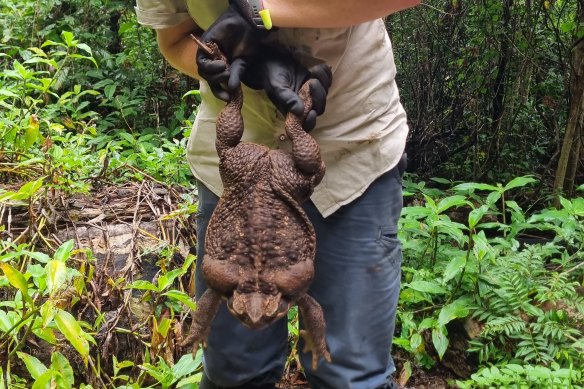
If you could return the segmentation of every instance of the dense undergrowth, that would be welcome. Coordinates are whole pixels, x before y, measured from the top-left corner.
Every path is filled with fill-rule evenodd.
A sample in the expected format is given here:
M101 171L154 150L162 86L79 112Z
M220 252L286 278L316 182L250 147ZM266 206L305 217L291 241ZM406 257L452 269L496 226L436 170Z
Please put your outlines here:
M423 181L413 174L405 177L406 204L400 222L400 237L403 242L403 275L395 347L408 356L400 365L399 380L405 385L416 370L455 364L467 366L451 384L464 388L516 387L521 388L584 388L584 194L584 186L580 186L575 198L561 198L561 208L550 208L551 199L533 189L540 185L535 176L522 176L497 184L461 182L435 178ZM53 1L40 5L25 1L20 7L2 0L3 13L12 6L0 48L0 109L0 220L8 224L14 209L36 210L35 204L52 202L57 192L66 196L97 192L106 185L145 180L192 189L192 178L185 160L185 143L192 122L196 93L187 93L189 87L169 73L149 45L134 43L154 39L146 30L137 29L119 4L118 14L97 15L96 20L107 18L102 36L113 34L121 39L115 55L102 47L113 40L93 41L94 35L69 33L84 13L82 3ZM108 280L109 291L144 305L141 327L147 329L146 337L135 325L111 325L110 318L93 301L97 262L88 247L76 247L72 239L55 245L40 217L30 217L31 226L18 236L0 226L0 366L2 377L0 388L170 388L197 388L200 377L200 354L195 358L174 346L185 315L196 307L190 298L193 255L174 261L176 249L168 245L159 247L154 279L133 280L122 277ZM121 359L102 350L106 323L111 337L124 336L132 341L134 356ZM17 18L26 17L40 25L39 14L52 16L30 37ZM192 214L197 209L187 195L177 212L158 216L162 219ZM290 343L297 343L297 314L290 312ZM178 99L157 95L156 91L170 88L182 87ZM288 366L295 366L296 354L293 347ZM49 355L34 355L34 350L51 349ZM127 75L131 72L141 72L141 82ZM84 6L94 9L100 2L90 1ZM155 79L165 73L170 79Z

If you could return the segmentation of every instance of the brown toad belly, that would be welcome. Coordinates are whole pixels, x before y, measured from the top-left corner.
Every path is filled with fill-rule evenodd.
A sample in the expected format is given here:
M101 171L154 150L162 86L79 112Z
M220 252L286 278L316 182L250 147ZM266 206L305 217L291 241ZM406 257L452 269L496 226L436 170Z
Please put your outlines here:
M260 179L251 186L234 191L227 188L210 221L206 239L206 253L203 270L208 285L228 299L235 290L247 293L259 292L272 295L280 293L288 300L294 301L307 291L314 274L313 264L315 245L314 234L301 208L278 195L272 188L269 175L262 175Z

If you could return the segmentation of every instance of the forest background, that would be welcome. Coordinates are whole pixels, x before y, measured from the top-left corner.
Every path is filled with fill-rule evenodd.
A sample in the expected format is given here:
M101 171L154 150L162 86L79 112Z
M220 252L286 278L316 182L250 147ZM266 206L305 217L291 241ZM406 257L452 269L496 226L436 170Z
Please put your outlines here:
M196 82L177 73L159 55L153 30L138 26L131 1L97 0L0 0L0 186L0 388L198 388L201 354L194 357L174 345L195 306L192 302L196 189L185 159L185 146L199 101ZM402 288L394 348L399 383L412 387L461 387L582 388L584 359L584 185L584 0L536 0L429 0L419 7L388 17L385 23L393 43L401 97L409 117L408 172L404 181L406 205L399 225L404 254ZM304 385L297 361L297 311L292 310L289 319L291 349L282 388Z

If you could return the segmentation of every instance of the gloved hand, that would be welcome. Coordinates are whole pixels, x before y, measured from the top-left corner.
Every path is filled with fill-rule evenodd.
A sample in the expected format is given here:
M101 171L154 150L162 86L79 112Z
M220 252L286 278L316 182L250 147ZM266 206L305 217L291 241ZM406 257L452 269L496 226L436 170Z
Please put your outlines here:
M196 60L199 75L208 82L214 95L218 98L225 101L229 101L229 94L221 84L239 84L241 73L245 68L247 63L252 59L256 52L261 38L266 32L259 29L252 23L250 15L244 16L240 8L236 3L247 3L247 1L236 1L202 34L201 38L204 43L215 42L226 58L228 63L235 63L235 67L229 67L225 61L213 58L203 50L199 48L196 55Z
M285 115L289 112L299 116L303 113L304 105L298 94L299 90L304 83L310 79L310 90L313 101L312 108L304 119L303 127L307 132L312 130L316 124L316 118L324 112L326 105L326 98L332 82L332 72L328 65L323 64L307 69L299 63L289 54L268 45L262 45L256 58L251 64L244 65L234 64L239 74L243 74L242 82L253 89L264 89L270 99L281 113ZM232 89L238 86L230 80L228 88Z

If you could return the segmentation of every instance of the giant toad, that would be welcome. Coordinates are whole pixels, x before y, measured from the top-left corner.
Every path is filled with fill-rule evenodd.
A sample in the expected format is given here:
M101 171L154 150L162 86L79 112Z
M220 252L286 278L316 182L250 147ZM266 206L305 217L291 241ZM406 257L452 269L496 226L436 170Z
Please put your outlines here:
M247 326L254 329L262 328L287 315L289 308L297 303L307 331L300 331L306 343L305 352L312 351L312 365L315 370L320 356L330 362L330 357L325 340L325 323L321 307L307 292L314 276L315 230L300 205L307 200L324 175L325 169L317 142L302 129L302 118L289 113L285 122L285 131L292 144L291 153L241 141L244 125L241 110L243 102L242 92L239 88L217 118L216 148L220 159L219 171L225 189L208 225L205 243L206 250L202 269L208 288L198 302L189 333L182 343L183 347L194 342L194 352L206 340L210 325L223 299L231 313ZM312 102L308 80L298 93L304 102L304 116L310 111ZM211 43L209 47L216 57L220 55L217 46Z

